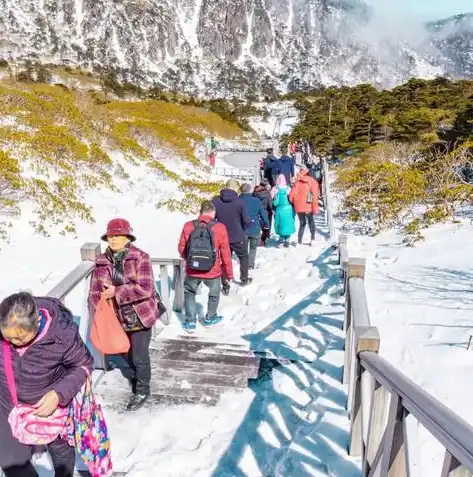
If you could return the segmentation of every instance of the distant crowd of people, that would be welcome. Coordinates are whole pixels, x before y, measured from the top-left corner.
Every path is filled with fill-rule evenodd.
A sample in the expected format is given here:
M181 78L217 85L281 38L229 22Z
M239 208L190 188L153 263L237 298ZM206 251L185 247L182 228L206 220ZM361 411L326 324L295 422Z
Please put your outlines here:
M273 155L273 150L269 149L261 164L262 180L255 188L246 183L240 186L237 181L231 179L214 199L203 203L198 217L184 225L179 242L179 253L186 262L184 329L189 332L195 331L197 324L196 294L202 282L209 290L207 311L202 320L203 326L212 326L222 321L223 317L217 313L221 294L228 295L230 291L230 285L234 277L232 259L233 252L238 259L240 267L240 286L245 287L253 282L248 272L255 268L258 246L268 246L272 229L279 240L274 244L289 248L291 236L296 232L296 215L299 220L299 228L297 236L297 244L302 245L307 224L310 232L310 245L314 242L316 231L315 216L319 211L319 205L322 176L320 160L310 155L298 165L296 161L298 156L283 156L278 159Z

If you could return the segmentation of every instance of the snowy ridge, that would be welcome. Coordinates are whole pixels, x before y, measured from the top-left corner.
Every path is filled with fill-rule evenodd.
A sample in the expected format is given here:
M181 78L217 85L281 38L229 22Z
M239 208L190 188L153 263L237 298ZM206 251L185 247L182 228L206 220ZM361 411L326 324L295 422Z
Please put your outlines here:
M469 19L442 22L431 28L412 24L406 37L400 38L398 33L388 36L379 30L379 21L362 0L218 0L137 0L122 2L110 0L49 0L0 0L0 59L13 61L26 59L55 64L76 65L100 71L114 70L125 80L144 85L163 85L174 90L213 95L268 92L274 89L296 89L323 84L348 84L369 82L382 86L392 86L415 76L430 78L443 73L469 77L473 75L471 48L473 28Z

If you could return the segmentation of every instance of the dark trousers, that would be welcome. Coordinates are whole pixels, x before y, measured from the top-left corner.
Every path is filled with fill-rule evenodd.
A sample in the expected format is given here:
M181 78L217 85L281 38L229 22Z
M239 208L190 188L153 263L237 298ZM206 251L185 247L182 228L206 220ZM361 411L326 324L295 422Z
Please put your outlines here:
M235 253L239 260L240 266L240 279L245 282L248 278L249 262L248 239L244 240L245 241L230 244L231 253Z
M47 446L49 454L50 454L55 472L54 477L74 477L75 457L75 450L66 441L61 438L59 438ZM28 459L28 460L25 464L7 467L2 469L6 477L39 477L33 466ZM32 447L30 447L30 457L31 459Z
M300 224L298 234L298 243L302 243L303 236L305 231L306 224L308 223L311 235L311 240L315 240L315 226L314 215L311 213L297 213L298 216Z
M184 283L184 304L186 321L195 322L197 313L196 304L196 295L199 285L203 282L208 287L209 291L207 311L206 318L212 318L216 316L220 298L221 282L221 278L219 277L211 279L203 279L186 276Z
M249 267L254 268L255 266L256 253L260 243L260 235L256 235L258 236L249 236L248 240L249 248Z
M132 382L133 392L137 394L149 394L150 390L151 373L151 369L149 348L152 335L152 329L145 329L145 330L130 332L127 333L130 339L131 345L128 354L128 362L133 372Z
M272 210L268 210L269 228L270 229L264 230L262 231L261 238L261 242L265 242L270 238L272 225L273 217L273 212Z

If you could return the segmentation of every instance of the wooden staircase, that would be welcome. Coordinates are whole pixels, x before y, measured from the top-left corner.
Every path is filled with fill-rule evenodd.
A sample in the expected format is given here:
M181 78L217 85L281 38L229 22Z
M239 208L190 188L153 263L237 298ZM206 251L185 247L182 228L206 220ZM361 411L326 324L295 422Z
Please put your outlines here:
M242 345L225 344L206 341L190 336L180 336L176 339L157 339L152 342L150 351L152 372L150 403L177 401L203 402L210 405L216 403L222 393L229 391L240 391L248 387L248 380L258 378L260 359ZM109 357L110 368L121 371L122 376L117 375L117 371L107 373L96 383L95 390L98 395L103 397L105 407L112 403L112 407L124 405L130 396L130 380L132 371L122 357Z

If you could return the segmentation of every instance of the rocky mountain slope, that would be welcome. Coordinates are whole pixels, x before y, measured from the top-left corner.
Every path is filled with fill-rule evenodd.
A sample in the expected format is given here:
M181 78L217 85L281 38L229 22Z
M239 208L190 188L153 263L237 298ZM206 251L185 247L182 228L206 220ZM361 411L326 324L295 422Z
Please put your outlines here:
M392 86L412 76L430 77L440 74L473 75L471 52L462 46L466 34L471 42L473 29L467 19L430 25L415 42L381 37L375 33L379 28L368 6L359 0L26 0L0 0L0 59L9 60L30 59L48 63L78 65L97 70L113 70L130 82L168 87L178 90L209 95L238 94L250 91L261 91L266 94L276 89L297 89L316 84L348 84L368 82L384 86Z

